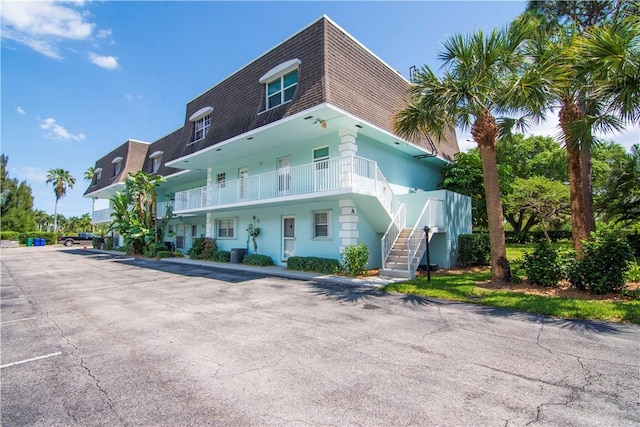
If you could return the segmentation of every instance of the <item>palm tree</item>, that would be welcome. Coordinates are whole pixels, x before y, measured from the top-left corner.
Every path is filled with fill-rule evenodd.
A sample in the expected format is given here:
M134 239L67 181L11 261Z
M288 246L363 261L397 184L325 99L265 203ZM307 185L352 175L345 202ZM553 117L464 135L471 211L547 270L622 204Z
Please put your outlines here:
M399 135L412 139L433 135L440 140L455 127L470 131L481 155L486 200L491 251L492 280L509 280L511 275L509 263L506 258L506 249L501 198L496 157L496 140L500 130L495 116L502 113L519 111L520 103L528 103L532 118L538 118L544 106L541 95L530 89L529 74L517 77L525 58L522 54L524 44L534 29L530 21L518 20L509 27L500 31L496 30L487 35L477 32L469 36L455 35L444 42L444 51L438 56L444 63L444 75L439 79L427 65L416 74L411 90L411 99L406 107L395 115L394 129Z
M572 225L573 245L578 254L582 254L582 241L588 238L590 232L595 230L591 184L591 150L600 141L594 136L594 132L605 133L623 130L625 122L632 122L640 117L639 111L640 79L639 71L640 63L638 49L640 42L637 20L626 17L616 23L605 24L578 31L574 28L565 29L553 29L551 34L540 34L528 53L533 59L530 72L539 73L538 90L546 94L548 106L559 108L559 120L562 139L566 148L569 168L570 198Z
M56 199L54 213L54 232L58 232L58 218L57 209L59 200L66 195L67 187L72 189L76 181L69 171L62 169L50 169L47 174L46 184L53 183L54 193Z
M88 181L91 183L93 180L95 176L95 168L94 166L90 166L84 173L84 180ZM95 204L96 198L92 196L92 208L91 215L93 215L95 211ZM92 226L92 232L93 230L93 224Z

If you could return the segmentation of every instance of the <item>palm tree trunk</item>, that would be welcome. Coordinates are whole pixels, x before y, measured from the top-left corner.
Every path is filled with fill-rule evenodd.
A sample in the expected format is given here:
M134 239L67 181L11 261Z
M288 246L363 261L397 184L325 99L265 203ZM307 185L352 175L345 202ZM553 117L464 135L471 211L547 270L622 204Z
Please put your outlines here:
M578 257L582 257L582 240L587 239L588 235L584 211L584 200L582 166L579 144L570 137L569 126L571 123L580 118L580 111L577 105L571 100L566 100L559 112L559 119L561 127L563 131L568 161L568 167L570 187L570 203L572 223L572 233L573 245Z
M54 233L57 233L58 229L57 220L57 214L58 198L56 198L56 201L54 207Z
M593 206L592 175L592 154L590 151L581 153L582 182L584 210L586 231L587 235L596 230L595 220Z
M506 255L506 246L504 228L504 220L501 200L495 144L498 133L498 129L495 119L488 111L484 111L476 119L471 129L471 133L478 145L483 167L483 174L488 221L491 256L491 265L492 281L509 281L511 277L511 271Z

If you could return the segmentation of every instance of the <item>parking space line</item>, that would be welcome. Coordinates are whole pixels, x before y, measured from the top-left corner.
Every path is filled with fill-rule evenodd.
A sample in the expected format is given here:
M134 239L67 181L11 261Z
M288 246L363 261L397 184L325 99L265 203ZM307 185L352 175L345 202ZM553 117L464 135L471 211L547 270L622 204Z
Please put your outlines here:
M8 367L26 363L35 361L51 357L57 356L62 354L62 352L55 352L57 353L53 353L46 355L40 356L32 358L14 362L3 365L0 365L0 369Z
M0 324L4 324L20 322L25 321L36 319L38 318L36 317L29 317L31 318L26 318L22 319L12 320L8 321L0 322Z
M19 298L5 299L0 300L0 302L8 302L13 301L24 300L27 298L21 297L17 297Z

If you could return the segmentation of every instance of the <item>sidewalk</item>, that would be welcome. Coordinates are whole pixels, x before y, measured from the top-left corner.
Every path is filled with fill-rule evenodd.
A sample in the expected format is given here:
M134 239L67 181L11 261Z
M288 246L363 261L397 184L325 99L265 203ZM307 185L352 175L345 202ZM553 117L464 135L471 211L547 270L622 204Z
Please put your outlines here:
M327 275L311 272L304 272L292 270L288 270L284 267L280 266L269 266L265 267L245 265L246 264L224 263L201 260L194 260L186 258L163 258L158 261L163 262L184 264L222 269L255 273L292 279L313 281L341 285L379 287L392 283L406 280L406 279L377 276L361 278L356 278L334 275ZM114 255L126 255L122 252L93 249L89 249L97 252L108 253Z

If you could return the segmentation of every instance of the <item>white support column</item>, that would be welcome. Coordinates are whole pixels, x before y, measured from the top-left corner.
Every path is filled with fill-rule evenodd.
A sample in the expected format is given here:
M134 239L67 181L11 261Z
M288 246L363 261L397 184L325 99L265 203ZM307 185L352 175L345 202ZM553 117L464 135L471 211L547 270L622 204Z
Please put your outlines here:
M214 238L213 231L214 231L213 226L212 213L207 211L206 215L205 232L205 236L210 238Z
M341 200L339 202L340 211L339 220L340 227L339 234L341 244L340 249L341 254L348 245L358 245L359 233L358 227L359 217L355 203L349 199Z
M353 128L341 128L338 132L340 139L340 143L338 147L342 159L340 165L340 180L341 188L347 188L352 187L352 182L353 164L350 160L357 152L356 135L357 137L357 129Z
M214 180L213 173L213 169L214 168L211 167L207 168L207 186L208 186L212 185L215 181Z

